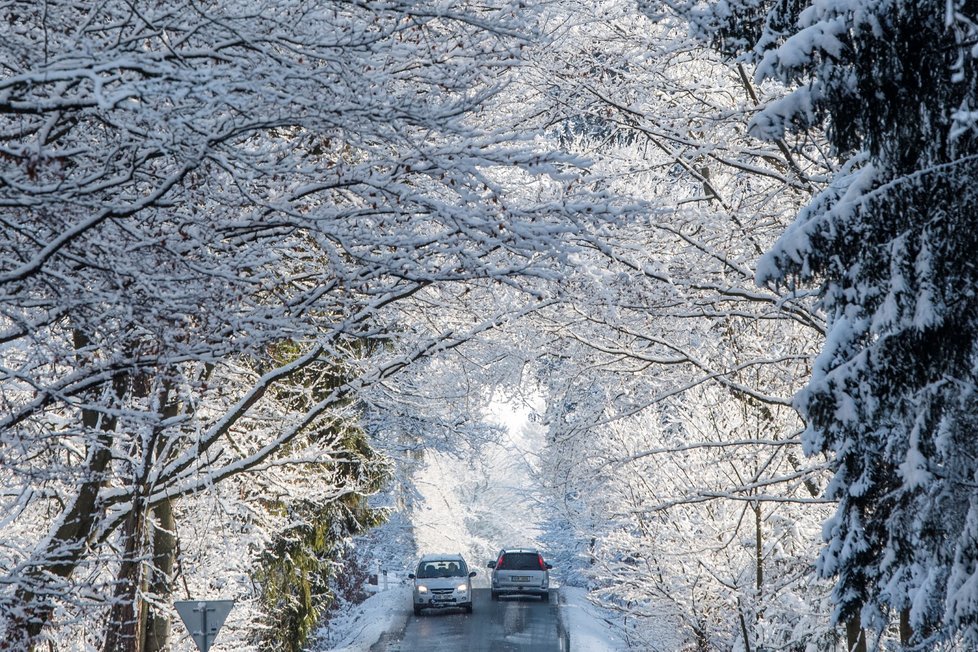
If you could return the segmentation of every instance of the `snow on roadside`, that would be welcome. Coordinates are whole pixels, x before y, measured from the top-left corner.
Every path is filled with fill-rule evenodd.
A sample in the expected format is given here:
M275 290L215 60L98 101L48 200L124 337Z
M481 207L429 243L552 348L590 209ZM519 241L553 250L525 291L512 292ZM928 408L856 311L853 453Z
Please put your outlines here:
M411 597L411 588L407 585L398 585L387 590L376 593L362 603L353 606L332 618L326 626L316 632L313 637L313 644L307 649L311 650L337 652L366 652L386 633L400 630L404 625L410 613Z
M586 589L563 585L560 589L561 599L561 618L570 640L570 652L619 652L629 649L626 644L607 621L600 608L588 601Z

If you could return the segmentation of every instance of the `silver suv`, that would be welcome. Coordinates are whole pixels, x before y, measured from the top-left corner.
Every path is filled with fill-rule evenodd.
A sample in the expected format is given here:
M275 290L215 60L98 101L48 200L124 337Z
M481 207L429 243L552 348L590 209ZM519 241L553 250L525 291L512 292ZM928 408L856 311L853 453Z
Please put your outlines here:
M413 607L415 616L420 615L423 609L463 608L467 613L472 613L472 593L471 578L477 574L474 570L470 572L462 556L457 554L430 554L422 557L415 573L411 573L407 576L414 581L413 596Z
M495 561L488 562L487 567L492 569L491 580L491 598L496 601L500 595L527 594L539 596L542 600L549 600L549 571L553 567L544 560L539 550L528 548L501 549Z

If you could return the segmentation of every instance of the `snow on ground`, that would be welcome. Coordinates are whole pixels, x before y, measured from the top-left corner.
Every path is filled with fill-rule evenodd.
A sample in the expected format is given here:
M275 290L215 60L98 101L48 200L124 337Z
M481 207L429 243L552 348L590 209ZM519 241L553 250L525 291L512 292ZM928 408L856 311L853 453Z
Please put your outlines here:
M411 596L411 587L405 584L392 585L388 590L376 593L359 605L355 605L332 618L328 624L313 636L314 644L308 649L335 652L367 652L372 645L378 641L385 632L399 630L405 623L410 612Z
M590 602L585 589L578 587L562 586L560 590L561 617L569 636L571 652L620 652L628 649L626 643L617 635L600 608Z

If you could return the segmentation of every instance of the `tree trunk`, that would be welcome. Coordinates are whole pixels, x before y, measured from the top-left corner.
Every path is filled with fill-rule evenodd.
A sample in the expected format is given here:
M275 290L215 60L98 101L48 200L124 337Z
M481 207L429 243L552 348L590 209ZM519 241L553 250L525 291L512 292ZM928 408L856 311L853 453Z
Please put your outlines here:
M59 592L54 585L58 580L69 578L80 560L87 539L94 528L98 506L98 496L103 474L110 460L109 437L100 437L90 450L86 466L89 480L82 484L74 500L63 514L61 522L42 550L33 556L33 564L25 569L23 579L15 593L14 603L19 608L7 623L7 628L0 649L20 652L32 649L37 638L53 612L54 604L50 596Z
M165 501L152 510L155 518L153 537L153 563L152 574L147 591L162 602L168 602L172 592L172 582L177 550L176 523L171 502ZM160 612L153 604L144 603L146 618L143 652L165 652L168 648L171 626L167 612Z
M88 430L99 432L88 447L84 478L74 498L65 508L54 530L41 549L33 554L31 563L27 565L14 596L12 615L8 620L0 646L0 650L21 652L33 649L38 637L52 615L55 605L52 597L60 592L56 584L72 575L82 556L88 539L95 527L100 510L98 498L111 458L112 433L117 425L117 418L96 410L82 409L82 425ZM112 389L118 398L124 394L127 382L126 374L121 374L112 380ZM76 351L86 347L90 340L77 329L74 333L74 344Z
M906 648L910 647L911 640L913 637L913 629L910 623L910 612L908 608L900 610L899 619L899 632L901 644Z
M176 546L175 529L171 504L167 501L150 510L146 508L146 498L151 492L148 482L148 472L164 453L161 431L157 428L142 452L142 474L133 480L140 489L138 498L134 496L132 510L123 527L124 546L125 550L118 574L111 616L108 622L103 652L144 652L150 635L148 623L150 606L144 599L145 591L162 588L164 600L169 594L169 583ZM176 416L180 406L173 400L169 383L164 382L158 394L161 418L165 420ZM133 382L133 395L144 399L150 395L151 381L143 375ZM163 635L162 646L166 645L166 634L169 628L168 620L153 623L154 645L160 645L158 636ZM161 522L158 528L146 516L148 511ZM149 571L143 561L148 547L151 565ZM146 530L153 526L152 541Z
M861 621L858 614L846 621L847 648L848 652L867 652L867 648L865 635L861 627Z
M763 569L763 551L762 510L760 501L754 501L753 508L755 519L755 559L756 571L755 575L757 604L760 604L761 593L762 589L764 576Z
M145 535L145 519L142 513L142 508L137 503L123 525L124 552L118 573L114 598L106 630L103 652L141 652L143 637L141 623L143 611L139 591L142 577L140 559L143 549L142 543Z

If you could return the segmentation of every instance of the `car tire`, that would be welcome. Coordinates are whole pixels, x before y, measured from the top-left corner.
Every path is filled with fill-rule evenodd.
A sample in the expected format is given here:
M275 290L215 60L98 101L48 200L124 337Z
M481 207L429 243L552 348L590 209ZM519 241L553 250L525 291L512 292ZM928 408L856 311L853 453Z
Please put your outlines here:
M496 591L491 591L491 600L495 601L499 599L499 593Z
M413 607L415 617L416 616L420 616L422 613L422 609L419 605L414 605L414 609Z
M470 603L464 606L464 609L467 614L472 614L473 612L473 606L471 602Z
M542 602L549 602L550 592L547 590L540 593L539 596Z

